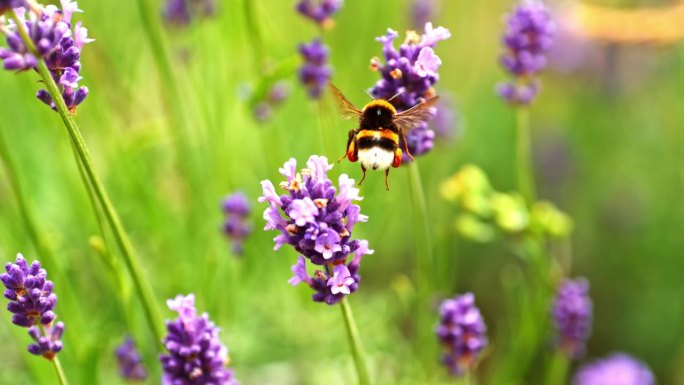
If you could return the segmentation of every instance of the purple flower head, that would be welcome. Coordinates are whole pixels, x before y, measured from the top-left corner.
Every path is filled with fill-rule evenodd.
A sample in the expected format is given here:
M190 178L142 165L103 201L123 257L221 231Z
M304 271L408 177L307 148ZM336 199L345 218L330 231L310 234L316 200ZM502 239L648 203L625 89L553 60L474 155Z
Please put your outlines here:
M383 45L384 65L378 57L371 59L371 69L376 70L380 73L381 77L371 89L371 94L376 98L388 100L393 98L391 102L398 112L406 110L434 96L435 92L433 87L439 79L438 70L442 63L441 59L435 53L434 48L438 42L447 39L451 36L450 31L442 27L433 28L432 23L425 23L424 35L420 35L414 31L408 31L405 41L397 51L394 42L399 35L396 31L389 29L386 35L375 39ZM406 132L406 138L409 150L413 156L422 155L430 151L433 146L434 133L428 126L426 121ZM409 160L408 154L404 154L404 163Z
M61 337L64 331L64 325L61 321L53 324L56 316L53 310L57 301L57 297L53 292L54 283L48 280L46 270L42 268L40 262L34 261L29 265L22 255L18 254L15 263L7 263L5 267L6 273L0 274L0 279L5 287L4 295L9 301L7 308L13 314L12 322L19 326L29 328L29 335L36 341L28 347L29 352L36 355L41 355L48 359L52 359L62 348Z
M33 9L24 12L19 16L23 22L21 27L25 28L35 47L39 57L30 52L22 40L18 30L19 26L12 24L2 29L5 33L8 48L0 48L0 58L5 69L21 71L35 68L39 59L44 60L63 97L68 109L74 114L78 105L82 103L88 94L88 87L79 87L81 64L80 60L82 47L94 40L89 38L87 29L79 22L72 26L71 20L74 13L80 11L76 2L68 0L61 0L61 9L53 5L48 5L41 10ZM56 111L56 106L50 95L44 88L37 92L37 98Z
M574 280L565 280L558 289L553 307L553 317L554 323L558 332L558 347L565 352L571 357L576 358L584 354L585 348L585 343L588 338L591 331L592 313L592 303L589 297L589 284L584 278L579 278Z
M535 75L545 68L547 62L546 55L553 45L553 38L555 27L547 8L538 0L523 0L508 17L506 30L503 37L503 41L506 51L501 58L501 65L515 78L509 82L498 85L498 93L505 100L512 104L529 104L537 94L539 87Z
M319 99L332 74L332 71L328 63L329 50L319 39L315 39L309 44L299 44L299 52L305 62L299 70L299 77L302 84L307 88L309 95L312 99Z
M15 8L23 7L26 5L24 0L0 0L0 15L1 15L5 12Z
M332 19L332 16L339 11L343 4L343 0L300 0L296 6L296 10L303 16L312 20L322 26L327 27L331 27L334 23Z
M474 296L471 292L443 301L440 307L440 324L436 331L438 337L444 349L442 361L448 368L451 374L455 376L461 376L476 365L481 351L487 346L486 327L482 316L474 301Z
M162 10L162 14L167 23L176 27L186 27L195 19L206 18L214 15L216 10L216 4L215 0L167 0L167 1Z
M210 320L206 312L199 318L194 303L194 295L190 294L186 296L178 295L175 299L166 301L170 309L179 313L179 317L175 320L166 322L167 334L163 341L168 353L160 356L163 370L162 383L166 385L238 385L231 369L225 368L228 361L228 350L219 340L219 330Z
M134 342L129 335L122 344L117 347L115 351L119 367L119 373L121 377L127 380L140 381L146 380L148 376L147 370L145 368L140 355L137 350Z
M281 233L274 238L276 250L285 244L289 244L301 255L297 263L292 268L294 275L289 281L294 286L304 281L317 292L313 297L315 301L333 304L357 289L360 278L358 274L361 256L372 253L366 240L351 239L355 223L367 221L367 217L360 213L360 207L352 202L363 199L358 195L359 191L354 185L354 181L344 174L339 177L339 187L335 188L326 173L332 168L326 157L310 156L305 168L298 172L295 159L289 159L279 171L287 179L279 185L286 191L284 195L277 195L273 183L267 180L262 181L263 195L258 202L269 202L269 207L263 212L266 223L265 230L277 230ZM323 267L310 277L306 270L307 258L310 263ZM349 255L354 255L351 261L347 262Z
M655 385L655 380L653 375L645 364L623 353L615 353L607 358L595 361L580 368L576 374L573 381L572 385Z
M246 197L242 192L236 192L226 197L222 203L222 207L226 217L223 227L224 232L232 244L233 253L240 256L243 252L243 242L252 233L252 227L247 220L250 212L250 207L249 202Z

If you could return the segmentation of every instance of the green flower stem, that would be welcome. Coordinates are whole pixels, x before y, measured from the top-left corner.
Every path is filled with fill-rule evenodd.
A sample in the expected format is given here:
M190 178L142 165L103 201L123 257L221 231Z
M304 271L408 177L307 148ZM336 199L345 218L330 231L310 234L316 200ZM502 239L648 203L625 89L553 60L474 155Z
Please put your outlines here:
M68 385L68 381L65 374L58 357L57 355L51 360L55 371L56 375L58 378L60 385Z
M570 361L567 355L561 351L557 351L550 359L547 370L545 384L549 385L553 385L562 384L566 383L566 379L568 372Z
M353 316L351 308L345 296L340 303L348 334L349 342L351 346L352 353L359 380L359 385L369 385L371 384L368 366L367 365L367 360L360 336L355 322Z
M517 131L516 148L516 155L517 177L518 189L525 199L528 205L534 202L536 198L534 177L531 154L531 138L529 112L528 108L524 106L520 106L516 108Z
M15 12L10 13L17 26L23 42L38 59L37 69L64 123L68 134L75 147L80 161L114 235L117 243L120 248L127 267L135 285L137 293L145 311L146 318L152 333L160 345L164 333L162 328L163 324L161 314L148 280L146 280L140 261L134 251L132 244L106 191L96 171L91 157L78 127L67 107L57 86L45 62L38 53L23 24Z

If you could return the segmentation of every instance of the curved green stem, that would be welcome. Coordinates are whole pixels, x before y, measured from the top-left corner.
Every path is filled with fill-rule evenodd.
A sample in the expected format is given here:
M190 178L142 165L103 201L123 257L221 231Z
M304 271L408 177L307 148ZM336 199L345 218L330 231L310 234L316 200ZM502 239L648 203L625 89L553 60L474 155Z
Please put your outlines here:
M351 309L346 297L344 297L340 303L348 334L348 336L356 369L358 375L359 385L371 385L369 370L367 365L367 361L365 353Z
M60 385L68 385L68 381L62 367L58 357L56 356L51 360L55 371L56 375L58 378Z
M516 148L517 183L518 189L525 199L528 204L534 203L536 198L534 176L531 153L531 139L529 113L528 107L520 106L516 108L517 131Z
M140 261L134 251L132 244L106 191L95 169L92 159L78 127L66 105L60 91L51 74L45 62L37 52L32 40L28 35L24 25L14 11L9 13L17 25L18 30L24 43L38 59L37 69L63 121L70 139L73 143L81 163L115 237L117 243L120 248L127 267L135 285L139 297L143 306L148 324L152 333L160 345L163 336L162 317L151 287L145 277Z

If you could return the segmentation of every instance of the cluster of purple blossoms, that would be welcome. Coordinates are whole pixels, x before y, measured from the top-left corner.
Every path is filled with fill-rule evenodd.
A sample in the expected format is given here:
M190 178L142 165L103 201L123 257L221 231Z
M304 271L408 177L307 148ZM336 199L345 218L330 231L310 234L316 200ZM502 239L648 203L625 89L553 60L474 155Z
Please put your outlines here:
M368 241L352 239L353 227L359 222L365 222L368 218L360 213L360 207L352 202L361 198L353 180L343 173L339 178L339 188L335 188L326 173L333 167L328 162L327 158L314 155L309 158L305 168L298 172L295 158L288 160L279 171L287 179L279 185L287 192L278 196L271 181L267 180L262 181L263 195L258 202L268 202L269 206L264 212L263 216L266 221L265 230L277 230L281 233L274 238L276 250L285 244L291 245L301 255L292 269L294 276L289 281L293 286L305 281L316 292L312 297L315 302L324 302L330 305L337 303L345 296L357 291L360 278L358 272L362 256L374 253L368 247ZM306 267L307 262L322 267L309 276ZM347 262L349 255L353 255L352 261Z
M171 25L179 27L184 27L190 24L194 17L199 18L212 17L216 11L216 4L215 0L168 0L164 6L162 12L164 19Z
M639 361L623 353L615 353L607 358L582 366L576 374L573 381L572 385L654 385L655 381L654 376L646 365Z
M50 72L61 92L66 105L71 113L75 113L77 106L81 104L88 94L88 87L79 87L78 83L82 78L79 74L81 68L80 57L83 46L94 40L87 37L89 32L78 22L72 27L71 20L73 13L80 12L77 3L69 0L61 0L62 10L53 5L46 6L41 9L32 8L28 12L20 7L19 17L23 21L23 25L34 44L38 55L45 61ZM39 60L24 43L18 30L19 26L11 24L1 28L6 35L8 48L0 48L0 58L5 69L21 71L35 68ZM56 111L56 106L47 90L42 89L37 92L37 98Z
M218 335L220 330L209 320L209 316L205 313L198 317L194 302L195 298L193 294L185 296L179 295L175 299L166 301L168 306L171 310L178 312L178 318L173 321L167 321L166 326L168 333L163 342L169 353L159 356L163 369L162 383L170 385L238 385L231 369L226 368L228 361L228 350L220 341Z
M244 194L240 192L236 192L226 197L222 203L222 207L226 217L223 227L224 232L231 242L233 253L240 256L244 252L243 245L244 239L252 233L252 226L246 221L251 212L249 202Z
M303 16L312 20L322 26L331 26L333 23L332 16L339 11L343 4L343 0L300 0L296 6L296 10Z
M136 381L145 381L148 376L147 370L145 368L142 359L135 346L134 342L129 336L122 344L118 346L115 352L116 354L119 367L119 372L121 377L127 380Z
M253 111L255 119L260 122L264 122L270 119L273 114L273 109L282 104L289 95L290 91L288 84L284 81L279 81L272 86L267 93L265 98L257 103Z
M300 69L299 73L300 81L308 90L309 95L312 99L316 99L320 98L332 74L332 70L328 63L329 50L319 39L315 39L309 44L301 43L298 48L299 52L305 62Z
M57 301L57 297L53 292L54 283L48 280L46 270L41 268L39 261L34 261L30 266L21 254L18 254L15 263L7 263L5 267L6 273L0 274L0 279L5 287L4 296L10 300L7 309L13 314L12 321L16 325L29 328L29 334L36 343L28 345L28 351L33 354L42 356L51 360L63 347L61 339L65 327L62 322L55 322L56 315L53 311Z
M501 65L514 77L511 81L501 83L497 85L499 95L508 102L515 105L525 105L531 103L537 94L540 86L539 81L535 77L536 73L544 69L547 63L546 54L552 47L555 26L546 7L539 0L523 0L508 17L506 30L503 37L503 43L508 50L501 58Z
M443 364L447 366L451 374L455 376L461 376L476 365L481 351L487 346L486 327L484 320L479 310L475 305L475 299L473 293L467 293L444 301L440 307L440 324L436 331L438 337L445 350L442 360Z
M589 285L586 279L579 278L574 280L565 280L558 288L552 311L554 323L558 331L558 347L572 358L577 358L583 355L585 351L585 343L589 336L591 331L592 315L592 302L589 296Z
M438 70L442 62L440 58L435 54L434 49L437 42L447 39L451 36L450 31L442 27L433 28L432 23L426 23L423 36L413 31L408 31L405 41L397 50L394 45L394 40L399 36L396 31L389 29L386 35L375 39L383 45L384 65L377 56L371 60L371 69L379 71L382 77L373 87L370 91L375 98L389 100L399 112L406 110L434 96L435 92L433 87L439 79ZM424 154L430 151L433 146L434 132L428 128L428 123L424 122L406 133L406 139L410 153L415 156ZM404 163L409 160L408 154L404 154Z

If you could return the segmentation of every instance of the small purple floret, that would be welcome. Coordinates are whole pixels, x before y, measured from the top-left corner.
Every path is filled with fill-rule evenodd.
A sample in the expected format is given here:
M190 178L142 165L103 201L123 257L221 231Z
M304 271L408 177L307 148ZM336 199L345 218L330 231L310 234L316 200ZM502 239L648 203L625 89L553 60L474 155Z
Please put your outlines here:
M210 17L214 15L216 11L216 0L167 0L167 1L162 10L162 15L168 24L178 27L186 27L195 19Z
M572 358L577 358L583 355L585 351L585 343L589 336L591 331L592 315L592 302L589 296L589 284L584 278L579 278L574 280L565 280L558 289L553 308L553 317L554 323L558 332L558 347Z
M209 320L209 316L205 313L198 317L194 302L194 295L190 294L186 296L178 296L173 300L168 300L167 304L171 310L178 312L179 316L176 320L166 322L167 335L162 342L169 352L160 356L163 370L162 383L166 385L238 385L231 370L226 367L228 360L228 350L219 339L219 329Z
M512 81L497 84L497 91L502 98L511 104L524 105L532 102L539 90L539 83L535 75L546 67L547 60L546 55L553 45L553 38L555 26L547 9L540 1L532 0L523 0L508 17L506 30L503 37L503 43L507 50L501 57L501 64L513 77Z
M615 353L607 358L595 361L580 368L576 374L572 383L574 385L655 385L655 380L653 374L645 364L623 353Z
M226 197L222 203L222 207L226 217L223 227L224 232L232 244L232 249L235 255L242 255L244 251L243 246L244 241L252 233L252 227L248 221L250 211L250 205L245 195L241 192L236 192Z
M299 71L300 82L307 88L309 95L312 99L319 99L332 74L332 71L328 63L329 50L319 39L315 39L309 44L300 44L298 49L300 54L304 61L304 63Z
M135 343L129 335L122 344L117 347L115 352L116 354L119 367L119 373L121 377L127 380L138 381L142 381L147 380L148 374L142 361L142 359L136 348Z
M443 364L446 365L452 375L461 377L468 370L475 366L483 349L487 346L486 326L478 308L475 305L473 293L467 293L444 301L440 307L440 324L436 331L438 337L445 351L442 360Z
M263 196L259 198L259 202L269 202L269 207L263 212L266 223L265 230L277 230L281 233L274 238L276 250L287 243L301 254L296 264L291 268L294 275L288 282L294 286L304 281L317 292L313 296L314 301L335 304L345 296L357 290L360 278L358 270L363 255L372 254L367 241L352 239L353 229L356 223L367 221L367 217L360 213L360 207L353 202L361 199L353 180L343 173L339 179L339 188L335 188L326 173L332 168L325 157L311 156L305 168L298 172L295 159L289 159L279 171L287 179L279 185L286 193L282 195L276 194L274 184L269 180L262 181ZM309 276L306 269L307 262L322 267ZM354 256L348 261L350 255Z
M312 20L320 25L328 26L328 25L332 24L332 16L339 11L343 4L343 0L300 0L296 6L296 10L303 16Z

